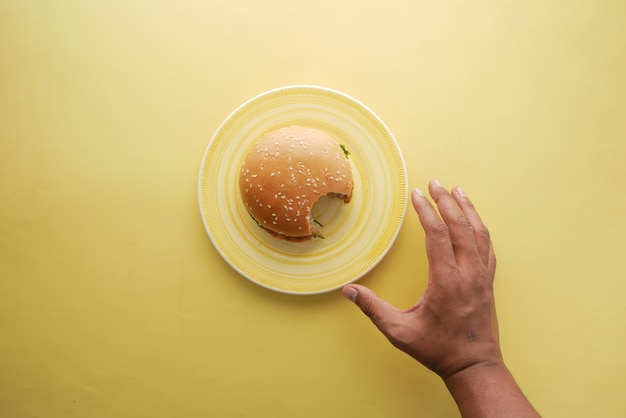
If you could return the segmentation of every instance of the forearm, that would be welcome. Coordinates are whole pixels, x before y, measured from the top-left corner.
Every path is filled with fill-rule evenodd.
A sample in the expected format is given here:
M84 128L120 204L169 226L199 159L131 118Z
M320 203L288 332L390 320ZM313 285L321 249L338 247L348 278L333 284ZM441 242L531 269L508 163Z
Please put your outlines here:
M458 372L444 380L460 411L463 418L506 417L510 418L527 417L539 417L539 415L524 395L509 371L503 363L495 364L478 364Z

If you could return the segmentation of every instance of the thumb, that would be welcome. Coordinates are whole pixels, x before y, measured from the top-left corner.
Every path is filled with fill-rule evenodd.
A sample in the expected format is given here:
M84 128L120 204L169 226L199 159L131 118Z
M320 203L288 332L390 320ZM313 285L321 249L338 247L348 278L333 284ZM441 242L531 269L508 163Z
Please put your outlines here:
M368 288L361 285L353 284L345 286L342 290L342 294L347 298L354 302L386 336L388 333L388 329L390 325L399 321L402 311L392 305L376 295L373 291Z

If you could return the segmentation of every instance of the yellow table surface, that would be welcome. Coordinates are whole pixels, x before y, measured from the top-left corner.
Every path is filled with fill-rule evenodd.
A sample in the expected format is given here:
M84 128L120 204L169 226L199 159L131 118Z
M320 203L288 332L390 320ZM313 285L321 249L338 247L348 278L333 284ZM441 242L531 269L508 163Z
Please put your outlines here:
M352 304L337 291L317 296L289 296L265 290L237 274L217 253L202 226L197 203L197 178L201 157L213 132L232 110L255 94L290 84L316 84L343 91L372 108L392 130L406 160L410 187L422 187L435 176L446 185L462 184L492 230L499 261L496 289L504 356L528 397L546 417L625 417L626 323L624 248L626 225L626 3L620 0L431 2L337 1L7 1L0 3L0 417L456 417L456 407L438 378L389 344ZM423 234L411 207L396 242L386 258L361 281L401 308L412 306L426 286Z

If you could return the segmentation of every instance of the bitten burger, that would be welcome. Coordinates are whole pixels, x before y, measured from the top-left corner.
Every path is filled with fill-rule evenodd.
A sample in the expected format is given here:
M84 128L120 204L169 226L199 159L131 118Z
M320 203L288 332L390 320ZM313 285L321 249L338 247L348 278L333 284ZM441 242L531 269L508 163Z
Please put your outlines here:
M265 134L256 140L246 154L240 170L239 183L241 197L246 210L259 226L276 237L292 241L304 241L323 236L321 232L321 226L314 219L311 210L320 197L327 195L341 199L346 203L350 202L354 186L351 167L348 157L349 152L328 135L320 130L301 126L289 126Z

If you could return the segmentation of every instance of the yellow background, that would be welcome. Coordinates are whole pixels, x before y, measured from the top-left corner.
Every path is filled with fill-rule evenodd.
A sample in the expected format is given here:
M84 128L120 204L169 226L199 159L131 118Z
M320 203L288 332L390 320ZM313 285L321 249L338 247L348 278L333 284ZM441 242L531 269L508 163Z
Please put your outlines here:
M197 178L201 157L213 132L235 107L258 93L288 84L317 84L343 91L370 106L393 131L407 163L410 187L422 187L435 176L446 185L462 184L492 230L499 261L496 290L504 356L526 394L546 417L621 417L625 415L626 288L623 238L626 234L626 3L620 0L442 1L119 1L3 1L0 5L0 417L453 417L459 414L439 378L390 346L362 314L338 293L301 297L272 293L242 278L221 259L203 229L197 205ZM413 305L426 285L423 233L411 208L389 255L361 281L401 308Z

